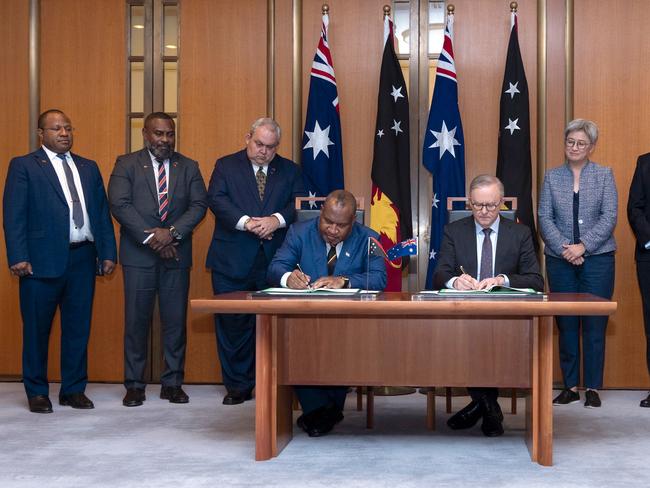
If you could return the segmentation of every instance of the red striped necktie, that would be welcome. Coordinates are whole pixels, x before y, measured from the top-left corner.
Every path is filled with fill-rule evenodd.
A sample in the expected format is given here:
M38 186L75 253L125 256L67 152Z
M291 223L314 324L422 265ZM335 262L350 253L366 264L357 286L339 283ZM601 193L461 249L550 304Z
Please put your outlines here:
M167 178L164 161L158 158L155 159L158 163L158 192L159 210L159 214L161 222L163 222L166 220L168 212L168 201Z

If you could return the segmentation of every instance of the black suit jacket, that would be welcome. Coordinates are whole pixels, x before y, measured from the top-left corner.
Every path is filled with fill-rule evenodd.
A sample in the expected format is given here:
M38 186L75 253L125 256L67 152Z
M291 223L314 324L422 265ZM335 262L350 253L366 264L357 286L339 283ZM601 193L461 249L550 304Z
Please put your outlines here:
M650 261L650 250L645 249L645 245L650 239L650 153L646 153L638 158L636 169L630 187L627 207L628 219L637 240L636 244L635 257L637 261Z
M208 194L208 203L215 216L215 226L205 265L217 272L235 279L245 278L250 270L260 246L260 240L251 232L237 230L235 226L244 214L250 217L262 217L278 213L282 214L288 228L295 219L295 197L304 195L302 176L298 166L293 162L278 155L269 163L264 199L260 201L255 174L245 150L218 159L210 180ZM282 228L275 232L272 239L262 241L262 245L269 263L283 241L287 228Z
M172 259L164 260L167 267L183 268L191 267L192 262L192 231L203 218L207 209L205 184L196 162L175 151L170 159L168 197L169 202L167 219L163 225L160 220L156 181L152 162L147 148L118 157L109 181L108 194L111 212L120 224L120 262L126 266L148 267L155 265L160 256L147 245L141 244L147 235L143 230L158 227L168 227L173 225L182 236L177 248L178 262Z
M500 218L495 257L495 275L502 274L507 275L510 281L510 286L520 288L532 288L541 292L544 287L544 281L540 271L529 228L505 218ZM460 265L469 274L476 277L478 268L477 257L475 222L473 215L446 225L438 257L438 261L434 276L434 289L444 288L447 281L453 277L461 275Z

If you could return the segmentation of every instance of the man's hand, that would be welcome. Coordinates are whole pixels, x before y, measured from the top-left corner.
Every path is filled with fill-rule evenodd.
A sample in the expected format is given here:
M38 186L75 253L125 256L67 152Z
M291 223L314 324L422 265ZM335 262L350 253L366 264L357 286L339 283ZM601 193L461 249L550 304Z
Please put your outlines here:
M10 268L11 273L19 277L21 277L33 274L31 263L24 261L25 262L20 262L13 265Z
M148 244L151 249L158 252L164 247L171 243L173 238L168 228L159 228L157 227L152 229L147 229L143 232L154 235L147 244Z
M583 264L584 260L583 256L586 250L584 244L580 243L576 244L563 244L564 251L562 253L562 257L570 263L577 266Z
M311 288L310 283L311 279L310 276L303 273L297 269L292 271L288 278L286 283L288 288L295 289L306 289Z
M470 275L466 274L462 274L454 281L453 285L454 289L461 290L473 290L478 289L479 283L477 280Z
M115 263L111 260L104 260L102 263L102 270L104 275L109 275L113 272L115 267Z
M500 286L505 284L505 278L500 275L495 277L487 278L479 282L478 285L477 289L484 289L488 288L492 286Z
M176 246L179 244L175 242L163 247L158 252L162 259L174 259L179 262Z
M268 240L272 238L273 234L280 226L280 222L276 216L271 215L266 217L253 217L245 223L245 228L259 237L259 238Z
M332 289L338 289L343 288L345 284L345 280L340 276L323 276L312 283L312 288L317 289L325 288Z

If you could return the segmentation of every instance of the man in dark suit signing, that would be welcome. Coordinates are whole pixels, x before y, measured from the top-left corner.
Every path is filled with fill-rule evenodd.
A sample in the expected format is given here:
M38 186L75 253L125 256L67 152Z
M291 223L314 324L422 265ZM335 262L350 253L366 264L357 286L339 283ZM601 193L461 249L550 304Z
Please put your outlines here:
M473 215L449 224L445 228L439 254L439 259L434 275L434 285L435 289L450 288L461 290L483 289L495 285L502 285L520 288L531 288L539 291L543 290L544 282L540 273L531 235L528 227L500 217L499 211L503 202L504 190L499 178L481 174L472 180L469 191L469 201ZM467 388L472 399L471 403L450 418L447 423L453 430L473 427L482 416L482 431L487 437L503 435L503 416L497 400L498 388Z
M73 128L70 120L62 111L54 109L42 113L38 120L38 132L42 145L36 152L13 159L10 163L4 192L4 227L8 261L11 272L19 277L21 314L23 321L23 380L31 412L52 413L47 375L48 344L52 322L57 308L61 311L61 385L59 396L59 404L81 409L95 408L92 402L84 393L87 382L87 346L89 338L96 273L110 274L114 270L117 254L114 234L102 178L96 163L70 152L73 144Z
M272 260L268 272L268 280L273 285L295 289L346 288L358 288L382 291L386 285L386 270L382 256L368 256L368 237L380 238L375 231L355 222L356 200L350 192L343 190L335 190L327 196L319 217L292 225L283 244ZM304 413L298 419L297 424L311 437L318 437L327 433L344 418L342 412L348 388L339 386L322 387L296 386L295 390Z
M108 193L112 213L120 224L120 260L123 268L125 301L124 357L126 395L123 400L123 406L132 407L141 405L145 399L145 371L149 333L156 295L158 299L162 331L165 368L162 373L160 398L173 403L187 403L190 397L182 390L186 343L186 321L189 285L189 270L192 264L192 232L205 215L207 205L205 185L196 162L175 151L175 123L167 113L155 112L145 118L143 131L145 149L118 157L109 182Z
M208 188L208 203L215 216L215 226L205 265L212 270L212 286L215 294L244 290L259 290L266 287L266 270L271 259L283 240L288 226L293 222L295 215L295 197L304 195L302 177L297 165L275 153L281 140L280 127L272 118L260 118L254 122L245 137L245 149L217 160ZM235 405L251 399L255 381L255 314L215 314L215 325L218 351L224 384L227 390L222 404Z
M650 373L650 152L639 157L630 188L627 207L628 219L636 238L635 258L637 269L637 275L641 294L643 311L646 341L646 356L648 372ZM640 402L641 407L650 408L650 392L647 397Z

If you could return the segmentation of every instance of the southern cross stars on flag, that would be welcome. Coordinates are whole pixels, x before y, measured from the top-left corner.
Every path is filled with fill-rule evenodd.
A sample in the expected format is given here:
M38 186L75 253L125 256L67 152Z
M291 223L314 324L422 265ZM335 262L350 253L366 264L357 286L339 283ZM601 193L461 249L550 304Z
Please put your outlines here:
M310 86L303 139L302 160L302 167L305 189L310 197L319 196L327 196L331 191L344 188L344 178L339 107L336 80L328 40L328 30L329 18L328 14L323 14L321 34L311 69ZM316 203L310 203L310 207L315 207Z
M431 288L433 275L437 260L437 254L442 238L444 226L447 222L446 202L448 197L465 197L464 137L458 104L458 92L453 49L453 27L454 17L451 13L447 18L443 47L437 66L435 84L423 148L423 164L433 177L433 191L431 211L431 233L426 288Z
M396 269L401 269L401 265L392 263L395 260L407 256L415 256L418 252L418 239L417 237L405 240L393 246L389 250L385 251L381 243L374 237L368 237L368 254L383 257L390 266Z
M509 197L517 197L517 220L529 226L532 235L536 235L535 223L533 217L532 194L532 170L530 142L529 92L518 40L518 21L516 13L511 12L511 29L500 101L500 119L497 162L496 174L504 185L505 195ZM533 239L536 248L538 245L537 240Z
M384 24L384 47L379 80L378 103L371 177L372 181L372 193L370 213L370 227L379 233L381 242L384 248L390 248L402 240L412 238L410 163L408 94L400 65L394 50L394 39L393 24L389 17L385 15ZM387 266L387 280L386 291L401 291L402 279L402 270ZM404 259L403 266L408 262Z

